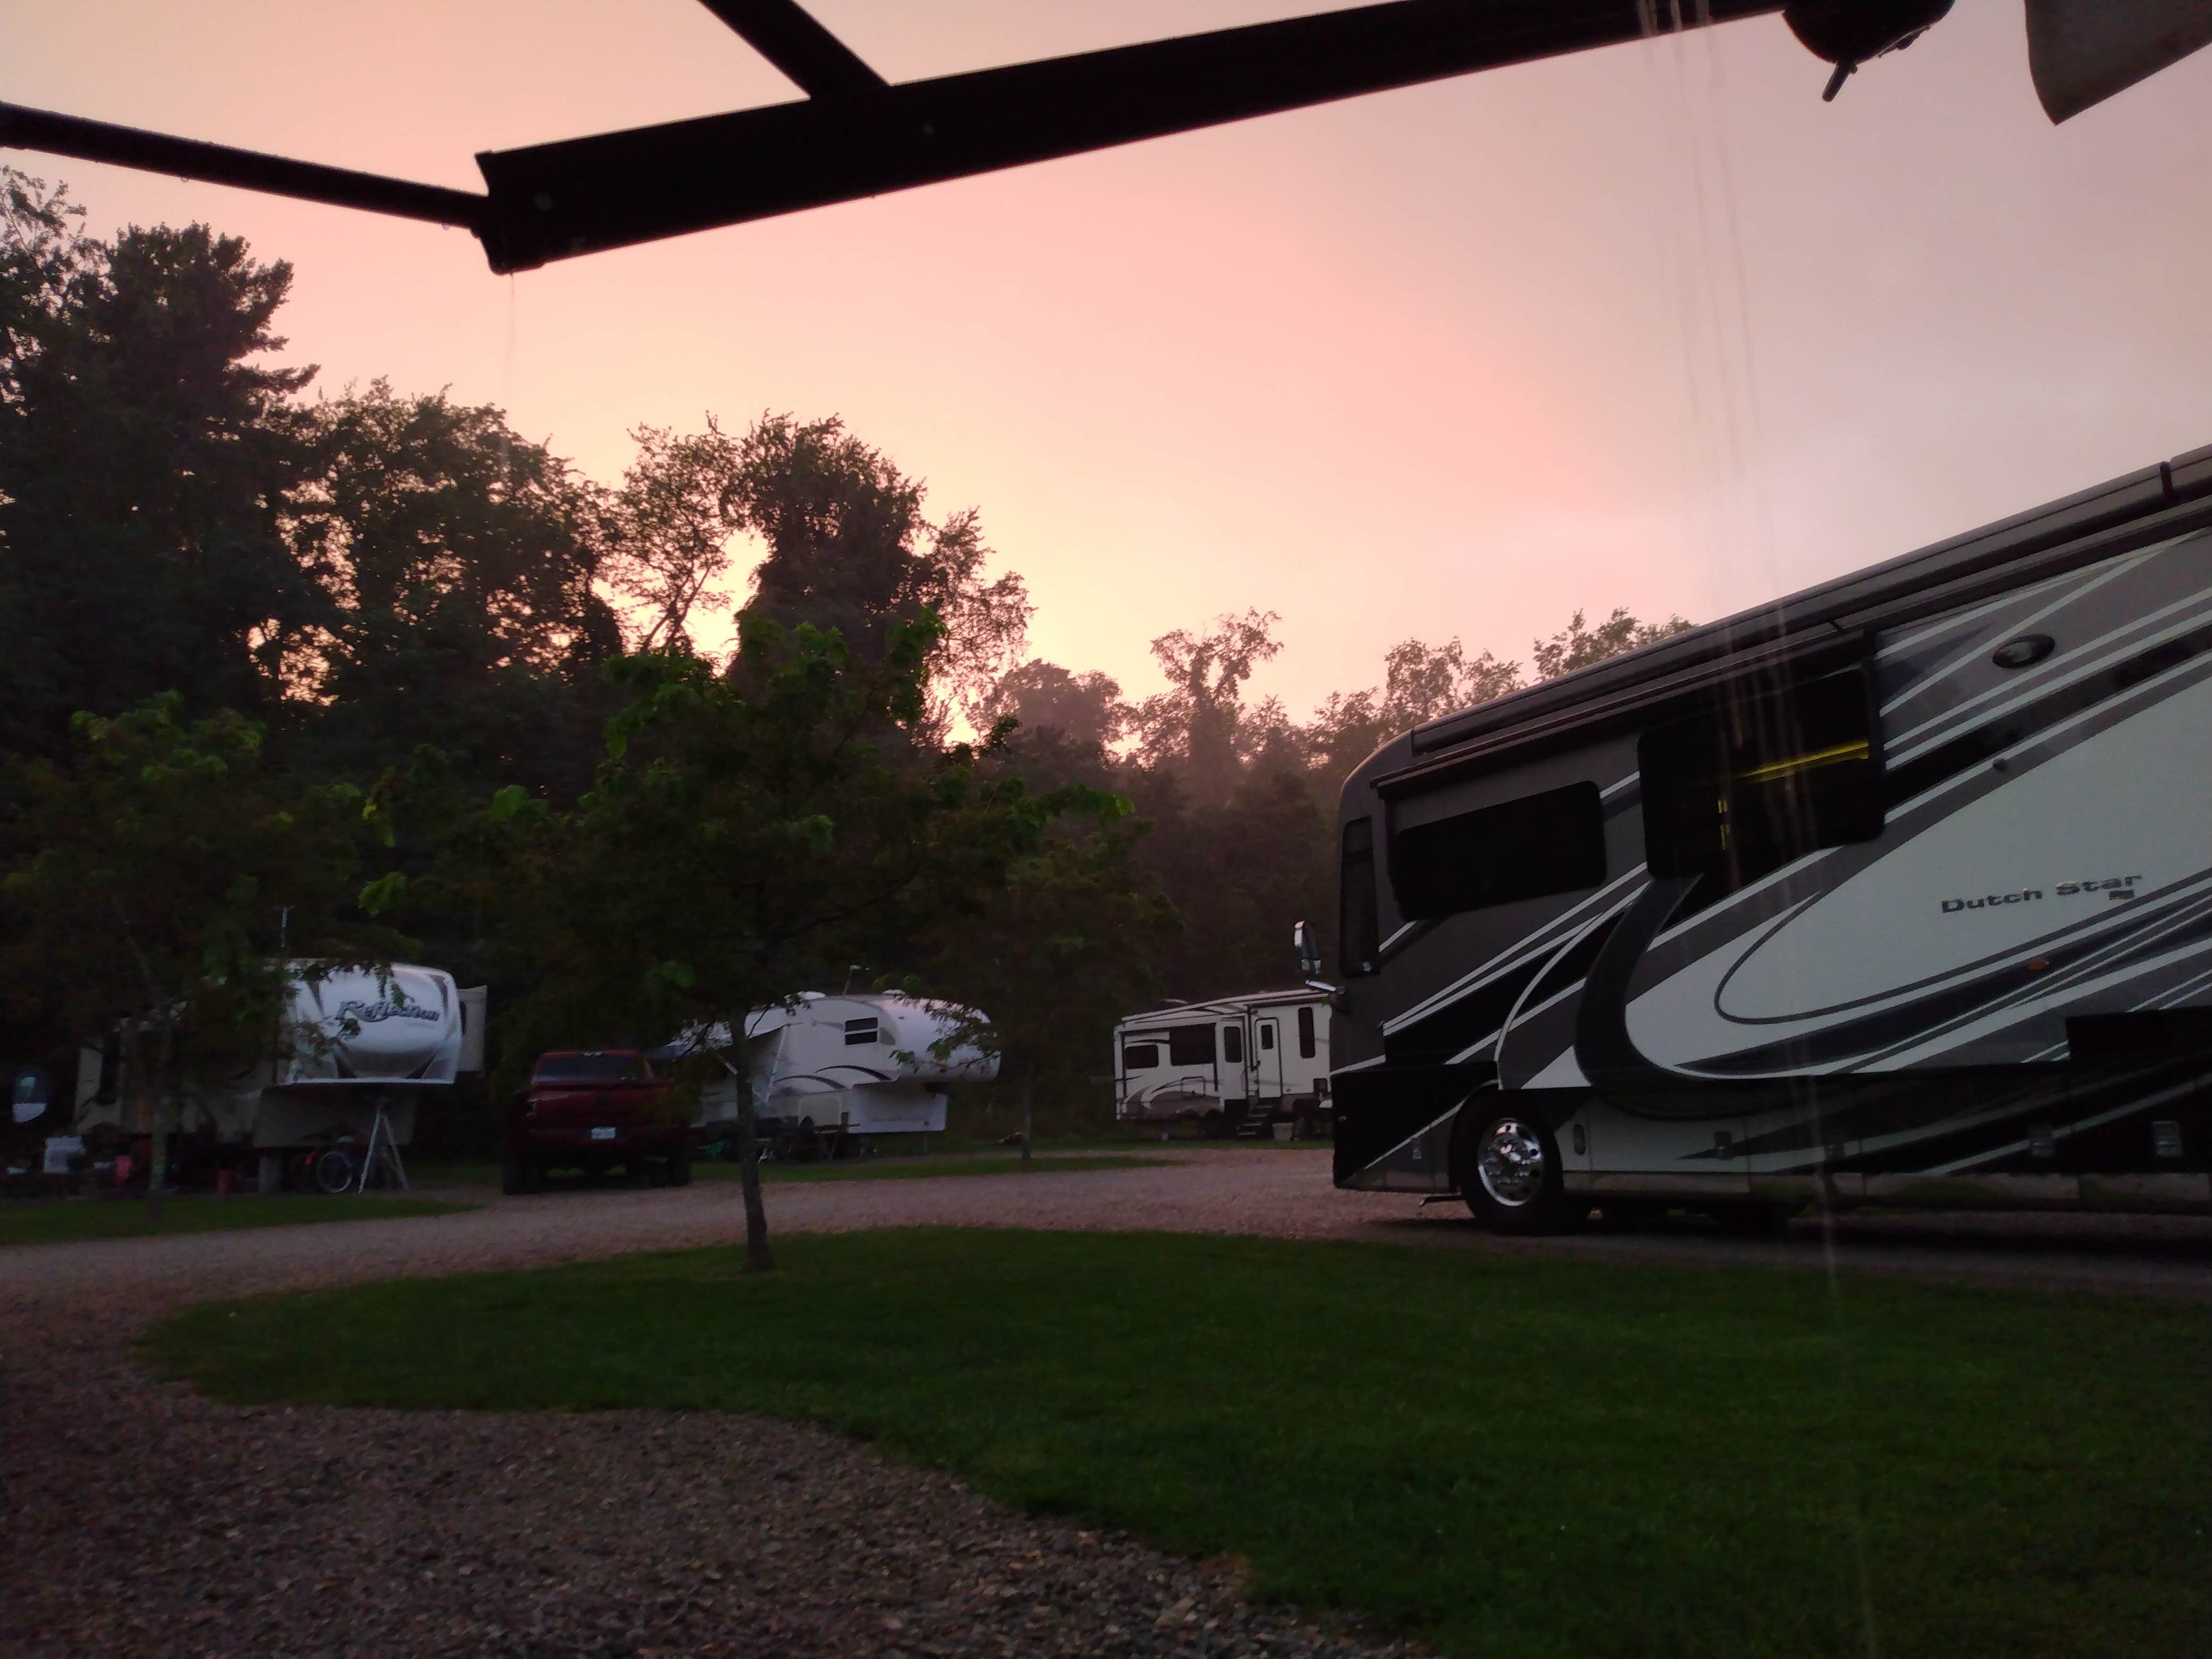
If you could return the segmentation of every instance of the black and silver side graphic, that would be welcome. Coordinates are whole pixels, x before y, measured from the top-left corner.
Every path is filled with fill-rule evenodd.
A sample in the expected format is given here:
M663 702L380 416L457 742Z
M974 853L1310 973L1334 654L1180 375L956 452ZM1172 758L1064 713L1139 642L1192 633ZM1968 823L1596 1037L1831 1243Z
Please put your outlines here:
M1400 736L1352 775L1340 811L1359 831L1380 948L1347 979L1334 1018L1340 1184L1440 1191L1431 1141L1450 1156L1450 1114L1478 1086L1539 1100L1570 1192L1735 1202L1931 1194L1973 1181L2029 1201L2212 1206L2212 449Z

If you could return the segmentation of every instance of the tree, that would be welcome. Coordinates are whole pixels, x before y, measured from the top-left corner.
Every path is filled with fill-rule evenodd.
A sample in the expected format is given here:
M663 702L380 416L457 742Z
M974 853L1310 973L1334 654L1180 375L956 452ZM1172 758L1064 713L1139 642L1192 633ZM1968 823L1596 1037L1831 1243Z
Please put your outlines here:
M82 238L66 199L15 173L0 179L0 319L6 342L0 373L0 604L9 620L9 648L0 654L0 745L57 760L66 757L73 711L113 714L161 690L177 690L189 711L265 711L275 700L285 663L324 615L324 594L293 557L281 529L285 501L306 460L302 422L291 400L315 372L257 362L284 343L270 325L292 282L289 264L256 263L243 242L199 226L125 229L111 246Z
M1135 713L1121 698L1119 683L1101 672L1074 674L1058 665L1036 658L1003 674L981 703L978 711L985 724L1011 719L1023 732L1052 732L1076 749L1104 753L1127 732Z
M1009 867L1003 891L985 908L956 920L942 939L930 978L934 988L975 1015L941 1042L946 1052L969 1042L1000 1059L1000 1077L1018 1085L1022 1103L1022 1155L1024 1169L1031 1160L1031 1101L1036 1085L1067 1086L1095 1074L1097 1061L1109 1052L1117 1020L1158 995L1160 951L1180 928L1174 908L1135 867L1132 855L1152 826L1131 817L1128 801L1109 797L1099 805L1097 827L1086 835L1053 834Z
M928 613L881 636L878 660L860 662L836 633L742 617L738 653L728 672L681 650L634 654L611 665L631 700L611 725L606 755L590 792L564 813L507 790L457 845L457 854L506 890L513 939L552 969L514 1029L600 1030L638 1044L720 1025L739 1042L748 1012L842 977L849 962L895 960L933 930L983 907L1064 811L1106 808L1103 799L1079 788L1036 796L1017 779L982 777L974 746L928 750L920 764L890 741L927 719L927 682L942 627ZM736 1091L749 1269L770 1267L750 1091Z
M1408 729L1521 689L1522 671L1516 662L1498 659L1487 649L1470 659L1456 636L1438 647L1410 638L1392 647L1385 655L1385 681L1382 689L1331 694L1302 734L1324 793L1333 796L1352 769L1382 743Z
M689 620L697 609L726 605L729 594L717 586L731 563L730 543L746 526L744 503L739 490L743 452L709 414L705 432L678 436L667 428L641 426L629 434L641 450L606 507L607 555L602 574L608 585L635 606L632 647L646 651L669 646L691 647Z
M360 791L341 785L286 792L262 772L263 728L230 710L182 725L179 696L168 693L111 720L84 713L72 724L76 750L68 767L37 760L26 768L14 838L27 848L0 885L7 924L0 945L0 979L11 1006L33 1011L58 1037L95 1048L119 1036L123 1073L154 1147L149 1200L158 1206L163 1178L167 1127L186 1087L225 1079L268 1054L289 978L286 951L328 963L387 960L398 938L363 923L352 905L365 804Z
M1168 679L1168 690L1146 699L1137 711L1138 759L1150 768L1180 764L1194 799L1210 803L1226 799L1236 787L1240 761L1251 751L1255 731L1242 700L1243 687L1257 667L1277 654L1282 647L1271 635L1279 616L1255 610L1219 617L1211 632L1200 635L1180 629L1152 641L1151 651Z
M1538 680L1550 680L1680 633L1694 625L1678 614L1660 623L1638 622L1626 608L1616 608L1605 621L1593 629L1586 623L1583 611L1577 610L1565 628L1547 639L1532 642L1532 659Z
M739 463L729 497L768 548L753 574L750 612L790 628L804 622L839 634L856 663L869 667L885 660L891 638L927 612L940 624L928 664L927 729L941 736L956 712L972 712L1005 669L1018 659L1032 610L1019 574L983 575L990 556L975 510L958 511L933 526L922 514L925 487L847 430L837 417L802 423L787 416L763 415L739 444Z
M314 467L293 492L286 524L301 567L316 572L330 599L324 628L298 659L281 735L287 757L306 772L371 776L422 741L436 744L485 796L501 781L579 791L591 774L600 724L613 709L598 669L623 647L617 616L595 587L600 568L597 492L565 461L514 433L497 408L456 404L442 394L403 398L381 380L313 411Z

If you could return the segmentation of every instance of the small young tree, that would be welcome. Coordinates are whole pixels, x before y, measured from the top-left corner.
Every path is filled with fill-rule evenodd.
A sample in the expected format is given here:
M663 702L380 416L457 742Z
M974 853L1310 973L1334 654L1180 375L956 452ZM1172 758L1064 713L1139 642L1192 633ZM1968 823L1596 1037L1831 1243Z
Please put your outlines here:
M0 985L16 1010L30 1010L55 1038L95 1047L119 1034L124 1077L153 1147L148 1199L157 1208L165 1176L166 1137L179 1094L192 1084L218 1081L269 1055L286 996L287 954L349 962L386 960L397 938L359 921L352 902L365 812L361 792L343 784L287 793L262 774L262 727L228 711L187 726L178 721L179 697L167 693L112 720L79 713L74 722L76 752L68 768L39 761L26 767L11 842L27 848L0 882Z
M611 724L606 755L592 790L565 814L504 791L459 849L478 870L495 869L509 895L511 924L550 970L517 1024L520 1030L619 1027L635 1042L723 1026L739 1048L749 1012L842 979L850 962L892 960L913 940L988 902L1063 811L1098 807L1103 799L1079 787L1033 795L1019 780L981 777L975 745L917 751L906 731L925 721L930 659L942 630L933 614L891 630L880 661L857 664L839 635L743 616L737 657L726 673L685 651L637 653L613 665L632 702ZM772 1266L760 1188L753 1099L741 1085L735 1103L749 1271Z

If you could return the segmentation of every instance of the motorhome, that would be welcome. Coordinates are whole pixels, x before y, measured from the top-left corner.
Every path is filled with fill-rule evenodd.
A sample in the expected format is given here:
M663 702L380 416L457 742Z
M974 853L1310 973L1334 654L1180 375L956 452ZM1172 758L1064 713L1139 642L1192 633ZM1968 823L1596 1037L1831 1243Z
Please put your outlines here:
M734 1129L740 1088L750 1091L764 1146L778 1158L833 1158L876 1135L943 1133L950 1089L996 1076L999 1061L972 1038L978 1016L951 1004L890 993L843 996L807 992L790 1003L757 1007L746 1018L741 1041L733 1042L726 1024L688 1035L652 1052L655 1061L673 1062L703 1051L717 1056L721 1075L701 1090L700 1132L710 1139Z
M1540 1231L1571 1224L1592 1207L1696 1206L1758 1224L1815 1201L2212 1208L2212 447L1402 734L1358 768L1341 796L1339 969L1333 1029L1340 1187L1460 1195L1492 1227Z
M1195 1123L1209 1135L1256 1135L1275 1122L1288 1121L1310 1134L1327 1121L1330 1103L1328 1012L1327 992L1301 988L1171 1005L1122 1020L1115 1033L1115 1118L1127 1124Z
M376 968L328 967L304 961L291 964L283 1012L266 1058L227 1085L191 1090L173 1121L179 1132L211 1143L219 1158L258 1164L260 1185L272 1188L283 1154L349 1140L366 1146L380 1113L392 1141L403 1147L413 1141L419 1103L451 1088L459 1075L483 1068L485 992L482 988L463 988L443 969L403 963ZM118 1077L100 1049L86 1048L80 1056L72 1133L80 1136L100 1125L143 1133L128 1080Z

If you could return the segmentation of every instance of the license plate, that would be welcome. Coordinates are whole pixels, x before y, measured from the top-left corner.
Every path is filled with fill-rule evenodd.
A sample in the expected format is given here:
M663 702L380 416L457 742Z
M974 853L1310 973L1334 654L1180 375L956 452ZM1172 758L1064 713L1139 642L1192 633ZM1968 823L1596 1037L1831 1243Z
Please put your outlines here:
M595 1127L590 1130L590 1138L595 1141L615 1139L617 1133L617 1128L614 1127Z

